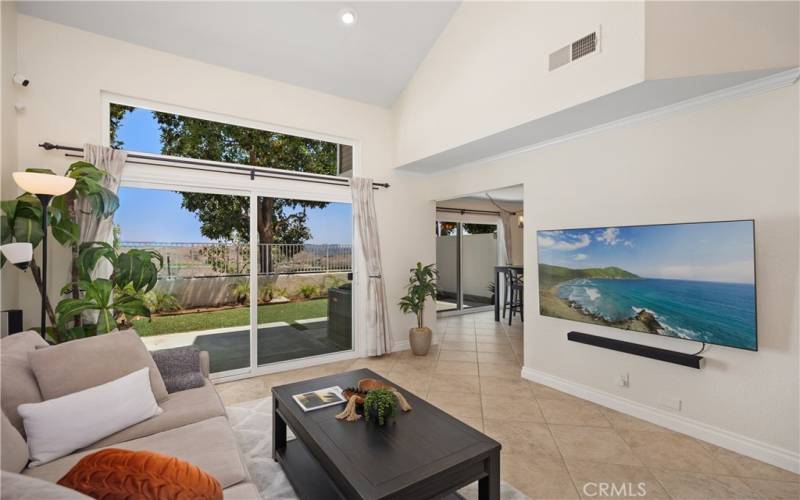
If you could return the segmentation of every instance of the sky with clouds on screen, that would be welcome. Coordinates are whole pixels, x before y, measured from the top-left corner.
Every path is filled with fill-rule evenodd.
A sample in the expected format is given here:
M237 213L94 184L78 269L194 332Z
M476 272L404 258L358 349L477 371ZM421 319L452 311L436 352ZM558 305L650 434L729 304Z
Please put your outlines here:
M539 262L572 268L590 268L615 266L643 277L741 283L754 283L753 225L750 220L729 222L619 227L541 231L537 232Z

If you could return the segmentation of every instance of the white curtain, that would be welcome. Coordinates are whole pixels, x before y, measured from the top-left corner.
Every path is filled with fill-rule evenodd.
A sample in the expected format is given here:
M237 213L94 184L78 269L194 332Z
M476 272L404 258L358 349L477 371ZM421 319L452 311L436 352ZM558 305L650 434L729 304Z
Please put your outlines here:
M505 261L500 265L509 265L513 263L512 258L512 241L511 228L515 221L515 215L506 211L502 212L500 217L502 225L501 258Z
M91 144L84 144L84 159L106 173L101 182L102 186L117 194L119 187L123 170L127 157L127 152ZM100 219L91 214L89 202L85 197L78 206L77 221L80 226L80 243L92 241L101 241L109 243L113 243L113 216L104 219ZM104 260L95 268L94 277L109 277L112 271L110 264Z
M367 356L378 356L391 351L387 301L384 281L382 275L382 265L379 242L378 227L374 203L373 179L355 177L351 180L353 219L354 224L358 231L366 264L368 279L366 303L367 321L366 327L367 337Z

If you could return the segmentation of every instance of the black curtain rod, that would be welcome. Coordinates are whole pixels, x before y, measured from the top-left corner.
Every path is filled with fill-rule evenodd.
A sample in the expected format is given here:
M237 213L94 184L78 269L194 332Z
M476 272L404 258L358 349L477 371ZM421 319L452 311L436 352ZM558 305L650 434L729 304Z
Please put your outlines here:
M496 211L492 211L473 209L466 209L443 207L437 207L436 210L441 212L456 213L464 214L467 213L477 214L494 215L501 216L500 212Z
M127 163L146 165L165 165L169 167L208 172L216 170L237 175L246 175L252 179L256 177L273 178L342 186L349 185L349 180L345 178L339 178L332 176L317 175L301 172L288 171L284 172L276 169L269 169L265 167L229 165L199 160L172 158L165 158L160 155L150 155L135 153L129 153ZM45 142L38 146L46 150L63 150L83 153L84 149L80 147L59 145ZM379 187L388 188L390 184L374 182L372 187L377 190ZM66 153L66 156L81 158L81 155ZM144 160L148 161L133 161L129 158ZM188 166L179 166L174 164L180 164Z

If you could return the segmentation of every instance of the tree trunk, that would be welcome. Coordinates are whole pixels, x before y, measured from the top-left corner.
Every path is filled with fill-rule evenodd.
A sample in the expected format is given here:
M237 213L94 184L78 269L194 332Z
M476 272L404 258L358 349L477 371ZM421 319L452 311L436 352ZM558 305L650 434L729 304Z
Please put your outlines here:
M274 198L261 197L258 209L257 225L258 235L258 244L271 245L274 240L273 214L274 206ZM271 247L265 246L266 258L266 273L271 273L273 267L272 262ZM258 249L263 248L259 246Z
M258 212L257 216L258 244L271 245L274 240L273 216L274 204L274 198L260 197L260 203L257 207ZM258 161L257 150L255 146L256 137L251 137L251 145L249 148L249 161L251 166L258 166ZM272 264L271 247L265 247L266 253L266 266L265 273L272 273ZM256 246L260 249L262 247Z

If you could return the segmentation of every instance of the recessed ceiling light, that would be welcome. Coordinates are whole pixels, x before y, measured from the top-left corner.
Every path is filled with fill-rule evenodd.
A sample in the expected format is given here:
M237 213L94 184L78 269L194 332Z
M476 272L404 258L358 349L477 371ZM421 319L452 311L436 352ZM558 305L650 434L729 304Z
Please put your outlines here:
M352 25L356 23L357 17L356 11L350 8L345 8L340 11L339 16L341 22L345 25Z

